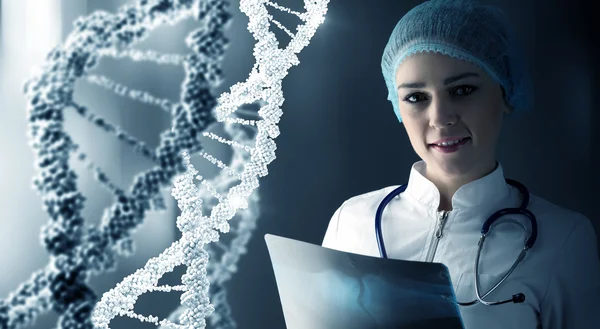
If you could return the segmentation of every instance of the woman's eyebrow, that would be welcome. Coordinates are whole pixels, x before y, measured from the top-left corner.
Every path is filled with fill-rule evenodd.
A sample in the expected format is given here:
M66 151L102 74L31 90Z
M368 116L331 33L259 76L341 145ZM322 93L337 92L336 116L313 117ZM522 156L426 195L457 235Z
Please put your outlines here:
M443 80L444 85L447 85L462 79L469 77L480 77L480 75L474 72L466 72L461 74L447 78ZM426 84L422 82L416 82L412 83L404 83L398 86L398 89L403 88L415 89L418 88L423 88L427 85Z

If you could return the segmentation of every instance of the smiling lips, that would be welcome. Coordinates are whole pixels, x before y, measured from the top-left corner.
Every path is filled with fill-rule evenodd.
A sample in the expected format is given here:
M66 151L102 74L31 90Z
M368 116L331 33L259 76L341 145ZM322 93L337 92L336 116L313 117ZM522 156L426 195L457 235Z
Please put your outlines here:
M446 146L449 144L455 144L459 143L465 139L470 137L450 136L452 137L448 137L440 139L434 142L429 144L429 145L433 145L436 144L442 146Z
M428 145L432 147L432 148L442 153L451 153L456 152L459 148L467 143L470 139L470 137L451 137L442 139Z

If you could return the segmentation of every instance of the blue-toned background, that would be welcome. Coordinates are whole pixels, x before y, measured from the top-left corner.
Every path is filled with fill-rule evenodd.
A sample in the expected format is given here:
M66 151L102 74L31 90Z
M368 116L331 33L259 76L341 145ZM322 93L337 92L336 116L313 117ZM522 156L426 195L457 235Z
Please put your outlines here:
M285 100L277 145L277 158L269 167L269 175L261 180L261 218L248 252L239 263L239 271L229 283L229 300L239 328L284 328L284 324L274 279L263 236L270 233L316 243L321 242L327 224L335 209L349 197L386 186L405 183L410 167L417 158L402 127L393 113L380 72L380 58L389 34L399 18L421 0L332 0L325 21L309 45L300 55L300 65L292 68L283 85ZM598 70L593 50L591 6L580 0L489 0L484 2L500 5L508 14L525 44L535 81L536 105L534 114L506 122L498 151L506 176L524 182L532 192L549 200L587 215L600 232L600 217L597 210L599 175L598 116ZM33 66L40 63L49 49L62 41L71 32L72 20L100 9L113 12L127 0L1 0L0 5L0 245L0 297L4 298L34 271L47 263L47 254L39 242L40 228L47 220L40 198L30 186L34 172L32 151L27 142L27 130L22 84ZM169 117L159 109L142 106L83 82L78 87L77 97L83 103L154 147L158 141L158 133L170 125ZM117 183L128 186L134 174L150 166L147 162L79 117L67 115L67 129L89 154ZM93 285L100 292L108 290L165 248L176 238L174 201L170 197L169 212L150 215L135 235L137 251L134 257L120 260L118 271L94 279ZM120 82L171 99L177 99L183 74L182 68L119 60L106 60L99 66L102 73ZM226 34L232 40L223 64L226 80L219 93L245 78L253 64L252 49L254 41L246 29L247 19L238 9L238 0L231 3L234 20ZM180 53L185 50L183 39L194 25L188 21L180 25L158 29L138 48ZM85 171L80 170L79 186L88 197L84 214L88 221L98 221L110 198ZM179 304L178 294L157 294L141 298L135 310L164 317ZM32 328L54 327L56 315L45 315ZM114 328L149 327L132 320L114 321ZM301 0L286 0L278 3L301 10Z

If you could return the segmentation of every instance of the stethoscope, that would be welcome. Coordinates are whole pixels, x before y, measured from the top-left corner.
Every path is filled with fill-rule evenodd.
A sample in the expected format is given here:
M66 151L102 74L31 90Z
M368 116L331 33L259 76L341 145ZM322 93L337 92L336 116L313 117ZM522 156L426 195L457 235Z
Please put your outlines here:
M533 247L537 238L537 221L535 215L527 209L530 196L527 188L522 184L516 181L510 179L506 179L507 183L517 188L522 196L522 204L517 208L505 208L497 211L488 218L482 226L474 268L475 274L475 293L477 299L470 302L456 302L462 306L470 306L479 302L487 306L504 304L510 302L517 303L521 303L525 301L525 295L522 293L514 294L511 299L493 302L488 302L483 299L493 292L507 279L517 266L524 258L528 250ZM478 274L480 254L486 237L492 225L502 216L513 214L524 215L529 219L531 226L531 233L525 242L523 249L509 270L498 283L494 286L485 294L481 297L479 289L479 278ZM377 210L375 220L375 231L378 241L378 245L381 257L387 259L387 254L385 249L381 227L381 219L384 208L392 199L406 190L407 184L404 184L394 190L386 196L380 204ZM519 222L523 229L527 232L527 228Z

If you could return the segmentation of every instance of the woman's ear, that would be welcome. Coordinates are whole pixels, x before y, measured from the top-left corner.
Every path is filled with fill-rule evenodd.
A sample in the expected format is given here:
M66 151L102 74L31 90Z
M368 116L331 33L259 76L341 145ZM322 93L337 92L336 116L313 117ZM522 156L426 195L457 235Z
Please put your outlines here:
M503 112L506 116L507 115L512 113L514 109L513 108L508 102L506 99L505 94L506 96L504 88L501 85L500 87L502 92L503 108Z

